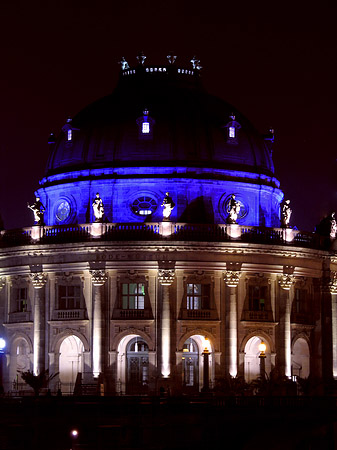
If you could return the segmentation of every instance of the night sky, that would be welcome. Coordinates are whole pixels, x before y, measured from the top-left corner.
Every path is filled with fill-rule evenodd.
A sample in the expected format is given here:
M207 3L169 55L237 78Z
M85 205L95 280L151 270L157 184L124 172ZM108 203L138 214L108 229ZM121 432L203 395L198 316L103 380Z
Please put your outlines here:
M337 6L323 2L311 4L307 2L183 1L85 1L26 2L3 0L0 6L1 87L0 108L1 151L0 210L6 229L33 225L33 215L27 208L27 202L33 203L39 180L43 177L49 151L47 142L50 131L58 134L68 116L72 117L88 104L112 91L118 79L120 57L125 56L131 66L136 64L136 55L143 50L149 64L165 64L167 55L172 49L178 57L177 65L188 66L191 58L196 54L201 61L203 82L207 90L232 104L251 120L260 133L265 133L272 126L275 130L274 162L276 175L293 209L291 225L311 232L322 217L337 209L335 131L337 70L336 65L337 33L336 28Z

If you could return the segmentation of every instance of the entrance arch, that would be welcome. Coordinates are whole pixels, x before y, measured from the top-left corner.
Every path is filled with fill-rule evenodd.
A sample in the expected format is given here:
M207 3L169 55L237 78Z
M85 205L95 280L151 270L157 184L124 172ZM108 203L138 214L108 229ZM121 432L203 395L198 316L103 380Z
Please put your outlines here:
M296 377L305 378L309 377L310 371L310 352L308 344L305 339L300 337L295 342L293 346L291 360L292 376Z
M118 346L117 380L116 391L120 394L127 394L131 395L136 394L147 394L149 390L149 346L143 337L137 334L131 334L122 338Z
M70 335L65 338L62 342L60 346L59 354L59 372L60 388L63 394L69 394L73 393L78 372L83 373L83 358L84 346L82 342L78 337L74 335Z
M11 348L11 355L9 376L9 380L12 384L11 388L16 389L23 389L28 388L24 382L21 377L20 372L24 372L32 369L31 357L31 349L29 344L26 339L22 337L19 337L13 341Z
M214 377L213 356L211 352L210 343L203 335L193 335L186 339L183 345L181 360L182 364L182 380L183 392L188 393L196 393L200 391L204 385L204 358L203 353L206 347L210 353L208 357L209 369L209 378L208 382L212 384Z
M260 345L262 341L266 344L266 348L265 355L266 355L265 362L265 371L266 375L270 376L271 366L271 355L270 348L268 343L265 339L260 336L252 336L247 342L245 346L244 353L244 377L246 382L250 382L255 379L259 377L261 373L261 365L259 345Z

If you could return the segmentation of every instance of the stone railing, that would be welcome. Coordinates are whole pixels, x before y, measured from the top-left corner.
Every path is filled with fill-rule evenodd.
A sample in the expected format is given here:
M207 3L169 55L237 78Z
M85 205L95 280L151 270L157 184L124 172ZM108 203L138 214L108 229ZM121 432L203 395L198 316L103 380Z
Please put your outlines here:
M36 226L8 231L4 230L0 232L0 247L6 247L35 244L49 244L81 242L98 240L107 241L115 241L160 240L217 242L236 241L240 242L279 245L287 245L323 249L329 249L332 243L329 237L324 237L314 233L303 232L293 229L272 228L221 224L196 224L165 222L145 222L143 223L96 223L72 225Z
M52 320L81 320L86 319L86 310L84 309L69 309L65 310L54 310L52 316Z

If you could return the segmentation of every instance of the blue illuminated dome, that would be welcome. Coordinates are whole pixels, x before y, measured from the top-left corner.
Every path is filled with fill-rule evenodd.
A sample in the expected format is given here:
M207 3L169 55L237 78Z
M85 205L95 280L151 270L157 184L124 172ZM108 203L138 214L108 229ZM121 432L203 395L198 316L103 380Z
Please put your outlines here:
M162 66L139 66L135 68L122 70L118 84L113 93L86 107L72 119L68 120L52 147L44 179L40 183L38 194L46 207L45 221L47 225L67 223L86 223L94 221L91 205L97 191L103 200L106 221L119 223L150 221L154 222L163 220L161 202L168 191L176 206L171 215L171 221L201 223L225 223L227 216L227 205L233 193L241 205L238 224L279 226L279 205L284 195L279 189L279 182L275 179L271 151L265 140L242 114L221 99L209 95L202 86L199 71L180 68L176 65Z

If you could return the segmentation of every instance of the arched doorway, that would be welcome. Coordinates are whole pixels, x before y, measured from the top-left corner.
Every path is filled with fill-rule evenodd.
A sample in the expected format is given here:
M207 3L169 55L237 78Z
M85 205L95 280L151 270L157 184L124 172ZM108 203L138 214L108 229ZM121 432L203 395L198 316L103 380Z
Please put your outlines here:
M265 358L264 363L265 373L268 377L270 375L271 367L271 358L270 349L268 344L265 339L259 336L252 336L247 342L245 346L244 353L244 377L246 382L250 382L257 378L261 375L261 362L259 346L263 340L266 345Z
M294 377L307 378L310 373L310 354L309 347L307 341L303 338L298 338L293 345L291 361L292 372L292 376Z
M60 388L63 394L72 394L75 386L77 375L79 372L83 373L83 358L84 346L81 340L75 335L72 335L65 338L62 342L60 346L59 367L59 372Z
M192 338L188 338L185 342L183 346L182 366L183 380L183 389L185 392L190 391L199 391L199 351L197 343Z
M140 336L136 336L128 342L126 349L126 372L126 394L144 394L148 392L149 374L149 348L146 342Z
M27 371L32 369L32 366L30 356L30 348L28 343L26 339L22 338L18 338L13 342L11 350L11 358L9 380L12 384L11 389L20 390L25 388L29 389L22 379L20 373Z
M201 335L192 335L184 342L182 352L182 380L183 392L188 393L197 393L204 387L204 358L203 353L206 347L210 353L208 355L208 385L212 385L214 377L213 357L208 339Z

